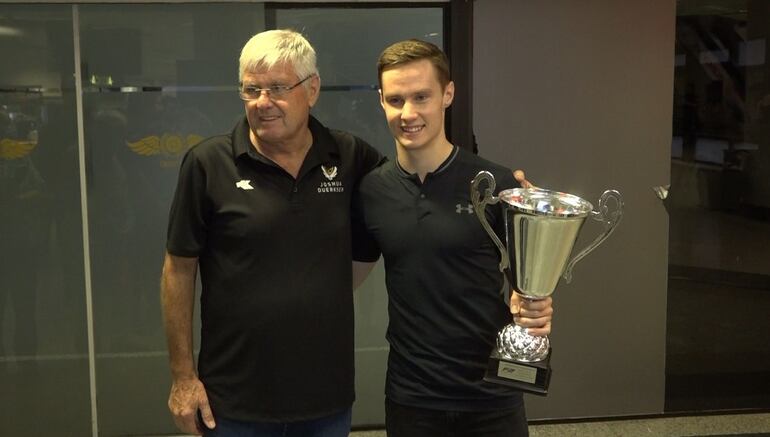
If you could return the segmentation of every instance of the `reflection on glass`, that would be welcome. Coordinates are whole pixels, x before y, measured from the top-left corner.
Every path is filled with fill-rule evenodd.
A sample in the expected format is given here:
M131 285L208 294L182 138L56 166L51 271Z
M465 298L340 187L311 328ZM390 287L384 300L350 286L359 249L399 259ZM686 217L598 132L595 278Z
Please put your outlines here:
M382 50L391 43L408 38L419 38L443 47L443 11L440 7L428 8L355 8L347 9L329 8L277 9L276 14L276 26L300 29L314 46L318 54L318 64L322 82L322 95L312 113L328 126L349 131L365 140L386 156L394 156L393 140L387 128L379 101L376 62ZM379 343L384 343L379 331L370 333ZM340 31L341 20L344 20L344 32ZM378 36L364 38L359 35Z
M237 57L244 41L254 34L264 29L264 9L262 4L242 4L189 3L185 4L94 4L80 6L80 35L84 84L96 87L149 86L231 86L234 91L237 78Z
M154 435L176 432L165 407L168 394L168 366L158 300L158 288L168 209L182 155L201 138L229 131L244 111L237 92L237 57L247 38L266 28L263 3L77 4L83 88L83 114L86 169L79 168L74 65L72 5L0 5L0 200L0 435L91 435L91 427L80 176L85 173L89 227L99 435ZM314 112L325 124L352 132L392 155L393 145L379 107L374 63L381 49L396 40L418 36L443 46L443 8L296 8L270 11L271 25L301 29L317 47L324 89ZM361 423L381 423L385 359L385 294L371 292L356 300L363 329L357 339L361 382L356 419Z
M94 315L98 353L162 352L165 346L158 300L158 281L164 250L166 221L180 163L186 151L204 138L219 132L203 109L190 104L188 99L160 93L111 94L86 94L83 105L86 113L86 142L89 159L89 209L94 299ZM100 354L106 360L110 360L110 354ZM237 98L231 93L227 93L230 99Z
M395 150L392 137L387 127L379 101L379 93L374 90L366 90L340 91L327 89L322 91L319 100L313 110L313 115L334 128L344 130L364 139L386 156L394 156Z
M91 426L86 333L85 298L77 144L73 87L72 10L66 6L40 5L0 5L0 52L2 56L0 63L0 435L49 435L55 431L64 435L89 435Z
M417 38L432 42L439 47L443 47L443 10L439 7L431 8L352 8L348 9L324 8L280 9L276 10L276 28L292 28L302 32L314 46L318 55L318 66L323 86L377 85L376 62L382 50L391 43L410 38Z
M770 408L770 353L764 339L770 330L770 265L767 261L767 248L770 244L770 121L770 47L770 3L761 1L718 2L702 0L678 2L676 35L674 115L670 196L666 201L670 217L669 287L666 404L666 411L759 408Z
M235 4L117 4L83 5L79 8L84 90L83 108L87 165L91 261L100 435L112 435L172 433L176 431L165 405L170 385L166 347L159 302L159 281L165 248L167 217L181 161L186 151L205 137L230 131L236 119L243 115L243 105L237 93L237 61L241 46L251 35L265 29L263 4ZM141 389L135 385L138 374L144 379ZM195 317L194 333L199 333L199 316ZM114 413L128 409L132 415Z

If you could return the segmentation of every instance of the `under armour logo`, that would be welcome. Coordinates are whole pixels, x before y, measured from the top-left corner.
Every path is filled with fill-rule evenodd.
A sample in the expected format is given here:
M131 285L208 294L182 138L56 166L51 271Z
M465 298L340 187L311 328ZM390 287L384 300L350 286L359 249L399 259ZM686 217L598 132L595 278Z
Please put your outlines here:
M241 180L237 182L236 183L236 187L245 190L252 190L255 188L250 184L250 180Z
M464 207L460 204L456 204L456 213L460 214L464 211L468 213L468 214L472 214L473 212L473 208L471 204L467 204L467 207Z

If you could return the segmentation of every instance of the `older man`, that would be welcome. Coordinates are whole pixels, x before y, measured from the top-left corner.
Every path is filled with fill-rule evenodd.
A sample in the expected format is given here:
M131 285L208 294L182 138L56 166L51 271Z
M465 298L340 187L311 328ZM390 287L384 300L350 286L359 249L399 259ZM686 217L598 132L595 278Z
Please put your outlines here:
M212 436L348 436L354 391L353 318L351 258L355 248L351 241L350 203L352 193L360 178L380 161L380 155L362 140L344 132L328 129L309 114L319 95L320 79L312 46L299 34L288 30L260 32L247 42L240 55L240 95L245 104L245 114L230 134L209 138L191 149L184 159L170 215L166 257L164 262L161 292L173 383L168 404L178 427L184 432ZM193 364L192 321L195 277L199 267L202 285L201 307L202 329L198 371Z

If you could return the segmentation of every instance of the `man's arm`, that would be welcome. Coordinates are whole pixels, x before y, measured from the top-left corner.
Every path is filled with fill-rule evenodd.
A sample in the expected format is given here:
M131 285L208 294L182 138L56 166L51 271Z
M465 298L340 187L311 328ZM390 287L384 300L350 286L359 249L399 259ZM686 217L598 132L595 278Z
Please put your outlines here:
M198 265L198 257L180 257L166 253L161 280L161 300L172 378L172 384L168 405L177 427L185 433L201 435L202 431L197 422L197 413L199 409L206 427L214 428L215 422L209 406L205 389L196 372L193 357L192 324L194 305L195 283Z
M353 283L353 290L355 291L364 281L368 276L376 263L377 262L366 262L352 261Z

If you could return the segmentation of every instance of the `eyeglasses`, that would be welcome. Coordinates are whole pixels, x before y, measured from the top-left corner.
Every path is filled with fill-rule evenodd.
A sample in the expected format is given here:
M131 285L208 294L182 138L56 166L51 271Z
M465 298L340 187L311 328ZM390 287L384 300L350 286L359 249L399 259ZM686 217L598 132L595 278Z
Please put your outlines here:
M254 86L239 84L239 93L242 100L246 101L257 100L261 95L263 91L268 93L268 98L281 97L300 85L315 75L316 74L312 74L291 86L283 85L275 85L265 88L259 88Z

